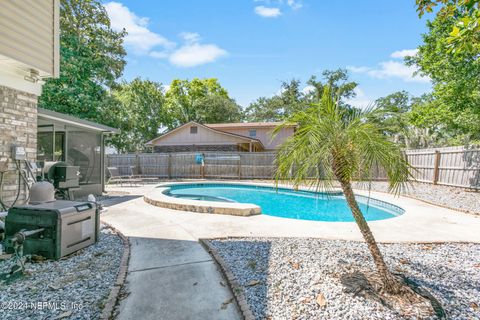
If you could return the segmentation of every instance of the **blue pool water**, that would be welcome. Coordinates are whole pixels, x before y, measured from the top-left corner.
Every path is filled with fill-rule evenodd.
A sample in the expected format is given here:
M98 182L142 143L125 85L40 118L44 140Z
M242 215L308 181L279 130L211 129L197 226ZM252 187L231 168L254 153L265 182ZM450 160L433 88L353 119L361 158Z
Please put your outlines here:
M198 183L183 185L172 185L166 194L175 197L204 201L215 201L234 202L255 204L261 207L262 214L280 217L306 220L327 221L339 221L350 222L354 220L344 197L340 194L328 195L321 193L306 191L298 191L282 188L277 189L269 187L246 185L218 184L205 184ZM357 200L364 215L368 221L388 219L403 214L403 209L385 202L357 195Z

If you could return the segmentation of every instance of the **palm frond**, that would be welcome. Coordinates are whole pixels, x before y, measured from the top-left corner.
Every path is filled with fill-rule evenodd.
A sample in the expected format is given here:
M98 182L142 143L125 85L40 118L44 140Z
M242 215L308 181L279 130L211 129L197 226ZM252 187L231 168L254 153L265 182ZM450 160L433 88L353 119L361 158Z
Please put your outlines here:
M275 175L276 182L287 180L296 186L303 184L319 189L327 190L332 188L336 179L344 181L361 180L371 180L379 170L384 170L388 178L390 192L399 193L411 176L411 169L398 146L387 140L376 123L369 120L383 112L372 105L363 110L347 110L341 107L338 99L331 91L330 87L326 86L322 98L318 104L311 105L308 109L294 114L286 119L284 123L274 130L274 134L278 134L284 127L294 124L298 125L297 132L282 145L277 154L276 161L277 169Z

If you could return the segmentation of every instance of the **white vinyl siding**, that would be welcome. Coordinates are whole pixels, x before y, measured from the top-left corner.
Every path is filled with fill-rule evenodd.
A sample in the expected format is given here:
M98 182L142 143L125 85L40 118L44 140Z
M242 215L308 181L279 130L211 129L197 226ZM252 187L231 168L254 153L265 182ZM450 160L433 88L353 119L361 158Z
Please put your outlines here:
M58 50L59 46L58 23L59 5L58 0L0 0L0 55L4 56L19 62L29 67L39 70L41 75L48 76L58 76Z

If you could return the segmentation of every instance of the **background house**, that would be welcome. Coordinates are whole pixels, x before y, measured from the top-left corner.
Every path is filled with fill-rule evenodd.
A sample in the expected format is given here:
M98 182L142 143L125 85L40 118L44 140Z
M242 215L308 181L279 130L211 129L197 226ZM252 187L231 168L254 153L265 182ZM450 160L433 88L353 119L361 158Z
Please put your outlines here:
M282 123L280 122L251 122L249 123L233 123L211 124L206 124L208 127L225 132L244 136L257 139L261 141L266 151L277 149L283 142L295 132L295 126L289 126L283 129L274 137L271 135L273 130Z
M270 123L241 123L219 124L201 124L194 122L189 122L166 133L148 142L147 145L153 147L153 151L162 153L167 152L209 151L257 152L274 150L290 136L294 133L295 127L293 126L285 128L272 140L272 130L281 123L274 122Z

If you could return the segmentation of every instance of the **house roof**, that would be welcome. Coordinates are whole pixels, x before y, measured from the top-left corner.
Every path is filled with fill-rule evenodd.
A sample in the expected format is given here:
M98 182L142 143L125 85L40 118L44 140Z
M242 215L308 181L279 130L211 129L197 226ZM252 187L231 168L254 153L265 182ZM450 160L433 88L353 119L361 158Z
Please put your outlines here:
M82 119L69 115L41 108L38 108L38 117L45 119L53 120L92 130L97 131L109 133L119 133L121 130L114 128L104 125L100 124L90 121Z
M247 142L252 142L252 141L257 143L263 148L264 148L263 143L258 139L253 138L237 134L222 131L215 128L210 127L209 125L205 125L192 121L189 122L184 124L163 134L156 138L151 140L146 143L148 145L152 145L155 141L160 139L173 133L183 128L191 125L195 125L203 127L208 130L212 131L219 134L234 137L239 138L246 141Z
M219 129L224 128L251 128L268 127L268 128L272 127L276 127L284 123L282 122L246 122L242 123L224 123L208 124L204 124L207 126L211 128Z

